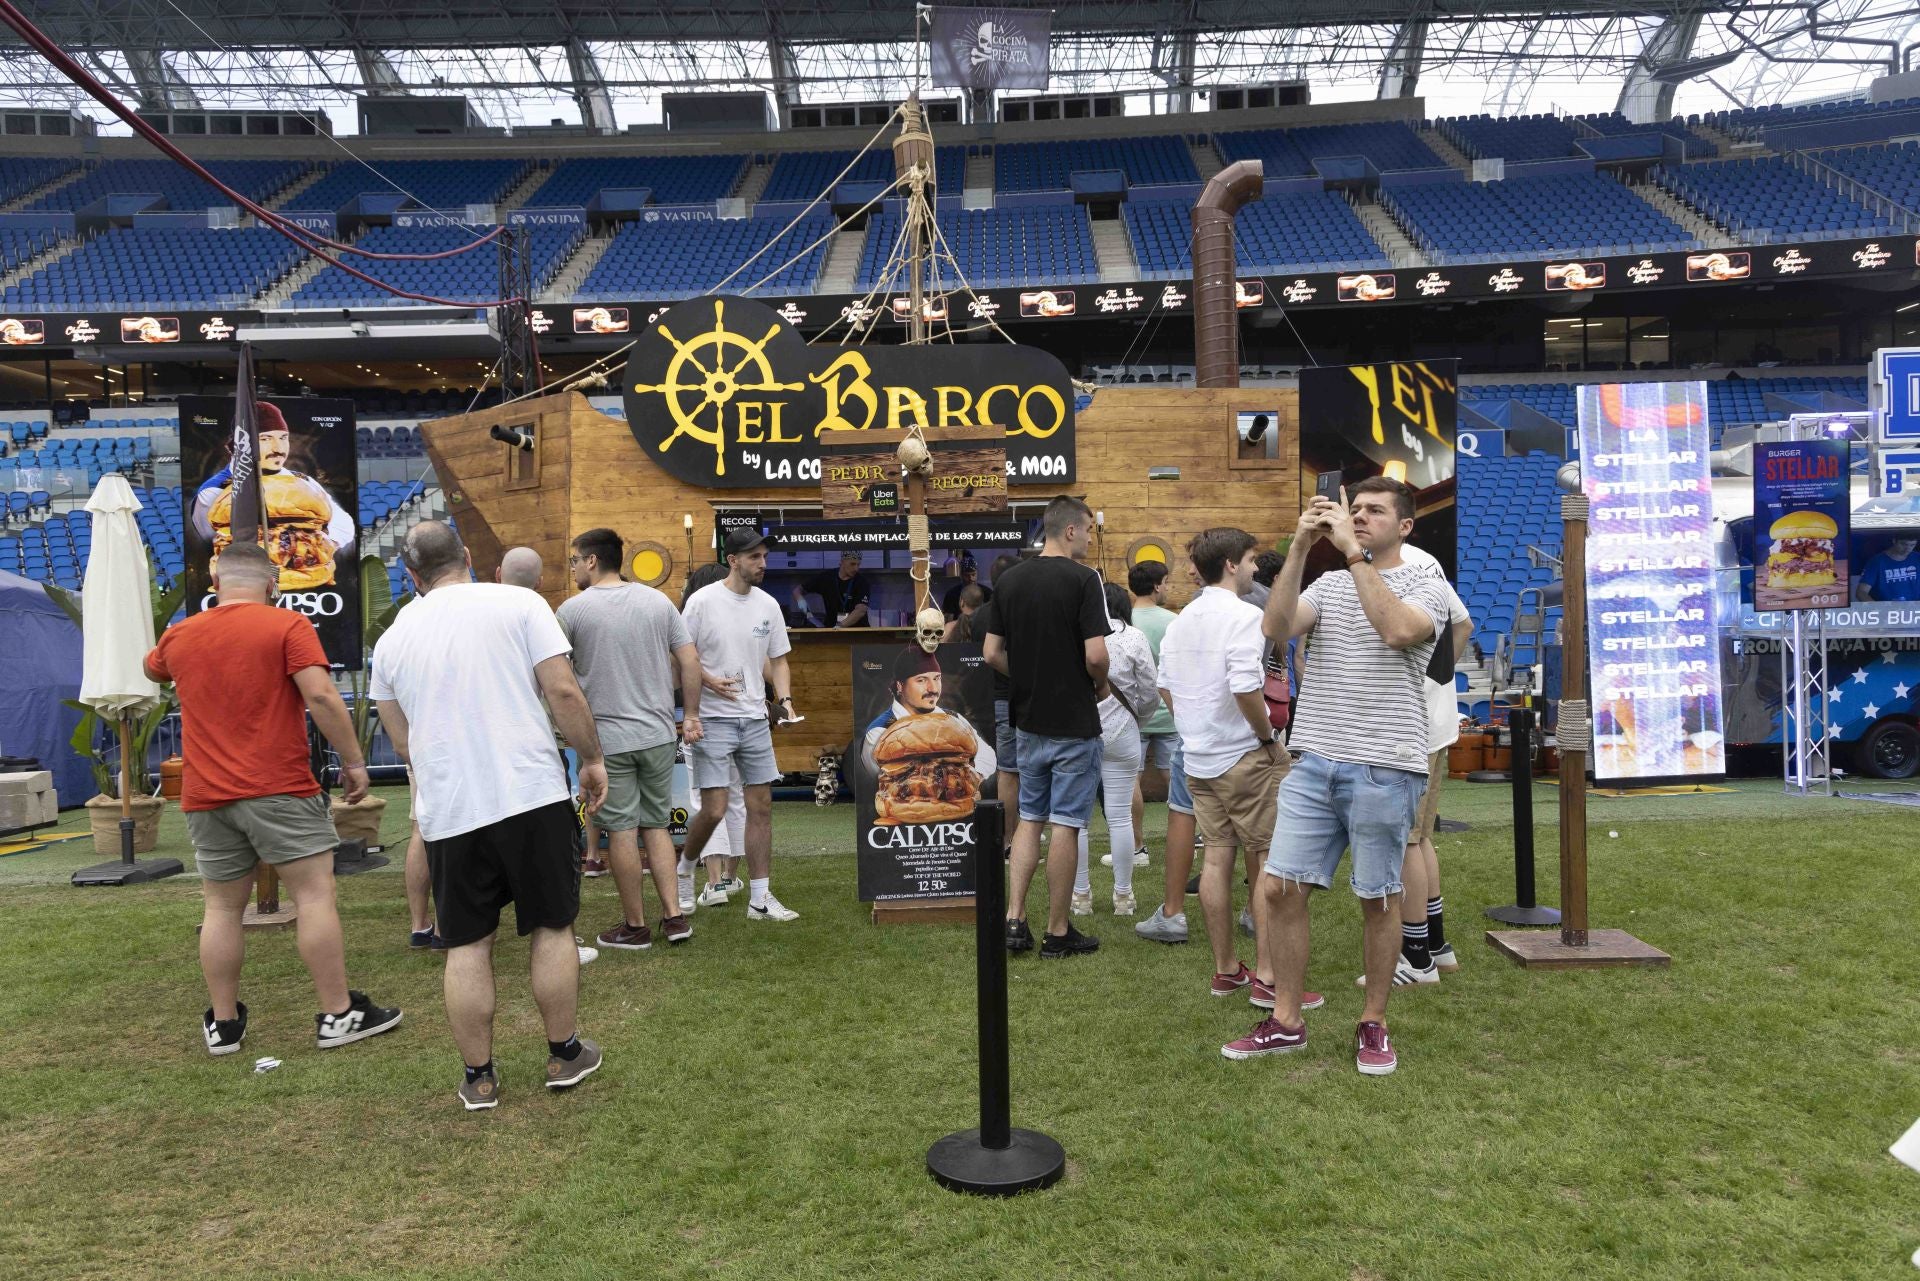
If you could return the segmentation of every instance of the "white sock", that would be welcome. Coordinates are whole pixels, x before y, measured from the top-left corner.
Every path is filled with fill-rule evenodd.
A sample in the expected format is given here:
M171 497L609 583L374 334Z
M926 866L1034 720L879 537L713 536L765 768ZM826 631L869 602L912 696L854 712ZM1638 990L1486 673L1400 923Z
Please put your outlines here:
M770 893L770 877L768 878L753 878L749 880L750 898L750 906L757 907L763 906Z
M1079 833L1078 848L1074 889L1075 894L1091 894L1089 863L1089 855L1090 849L1086 829L1082 828Z
M696 861L688 858L683 849L677 864L677 874L682 877L691 877L698 865Z

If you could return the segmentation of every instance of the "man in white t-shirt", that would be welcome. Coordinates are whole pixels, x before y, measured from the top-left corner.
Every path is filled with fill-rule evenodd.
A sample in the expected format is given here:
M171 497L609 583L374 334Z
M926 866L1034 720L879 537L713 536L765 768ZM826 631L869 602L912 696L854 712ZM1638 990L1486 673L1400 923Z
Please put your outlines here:
M1429 568L1447 590L1448 624L1427 670L1425 685L1430 753L1426 789L1406 845L1401 908L1402 952L1392 979L1396 987L1437 983L1440 970L1458 968L1458 959L1444 935L1444 917L1434 836L1440 790L1447 777L1449 748L1459 739L1459 713L1452 673L1475 627L1466 606L1449 582L1437 560L1429 553L1408 543L1401 548L1402 563Z
M471 581L471 561L450 525L424 521L406 534L401 555L420 597L399 614L374 650L371 692L396 751L410 765L417 792L416 818L426 845L440 933L448 948L444 988L448 1017L467 1071L458 1096L469 1111L496 1107L499 1082L491 1059L495 1000L491 950L503 907L514 904L518 933L530 937L532 985L549 1041L546 1085L555 1090L577 1084L601 1065L600 1048L577 1035L578 954L572 930L579 906L581 832L553 735L554 724L580 757L580 786L590 811L603 803L608 782L593 717L569 662L570 645L543 599L521 588Z
M687 747L693 785L700 790L700 808L689 824L684 849L686 859L697 862L714 830L725 819L732 769L738 768L746 805L745 851L749 873L749 921L787 922L799 917L770 891L771 831L771 783L778 777L768 715L768 682L781 720L794 719L788 659L791 646L781 606L759 586L765 576L768 539L753 528L730 529L724 547L728 576L692 594L683 615L705 672L699 706L703 734Z

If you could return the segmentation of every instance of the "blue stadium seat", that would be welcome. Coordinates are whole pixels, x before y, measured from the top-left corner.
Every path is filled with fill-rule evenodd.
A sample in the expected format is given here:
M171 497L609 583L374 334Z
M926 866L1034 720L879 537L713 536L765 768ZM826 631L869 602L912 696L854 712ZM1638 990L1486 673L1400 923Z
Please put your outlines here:
M0 308L25 310L107 305L135 309L181 307L228 308L241 306L295 267L302 256L299 247L268 228L253 227L218 230L198 228L118 229L97 236L72 253L8 288L0 298ZM157 328L164 329L164 318L155 317ZM189 342L198 335L180 335Z
M1395 188L1381 192L1381 203L1392 213L1414 242L1428 252L1452 260L1548 257L1563 253L1628 253L1688 249L1699 244L1685 229L1614 179L1590 173L1517 178L1487 183L1449 183Z
M1068 190L1073 171L1121 170L1131 186L1200 183L1200 177L1184 137L1164 135L1144 138L1086 139L1000 144L994 148L995 189L1001 192Z
M534 163L528 159L380 160L377 170L357 161L334 164L320 180L289 198L288 208L335 211L363 194L389 194L401 191L413 198L403 207L457 212L472 204L495 204L526 176Z
M1392 262L1368 232L1349 202L1333 191L1276 194L1250 204L1240 211L1236 223L1236 260L1239 267L1249 270L1282 270L1291 271L1388 268ZM1121 207L1139 268L1145 278L1183 277L1191 273L1191 202L1128 202Z
M1893 234L1897 230L1891 222L1817 178L1794 167L1786 157L1768 155L1716 161L1655 169L1652 179L1737 236L1769 239L1782 236L1839 239Z
M562 161L525 203L526 208L582 207L604 189L650 189L654 205L685 205L709 203L732 195L750 160L744 153L715 155L637 156L578 158Z
M1442 168L1447 166L1418 136L1414 129L1403 120L1365 123L1222 132L1213 136L1217 149L1227 163L1243 159L1261 159L1266 178L1313 175L1313 160L1330 157L1363 156L1382 172Z
M819 195L859 156L859 160L843 182L889 182L895 177L895 163L890 147L876 147L862 154L847 150L782 152L775 161L766 185L758 199L763 202L808 201ZM966 158L963 146L936 147L935 174L937 188L948 195L958 195L964 178ZM656 203L667 203L656 196Z
M695 295L710 290L752 257L754 261L730 281L728 290L743 293L772 273L758 288L768 293L804 293L815 289L828 250L825 242L815 245L835 224L830 214L815 211L802 219L757 257L753 257L787 225L788 219L758 218L704 222L637 222L623 225L583 283L579 295L584 300L623 300L636 297L668 299Z
M960 271L975 287L1003 287L1023 284L1097 280L1098 270L1091 226L1084 208L1077 205L1048 205L985 210L941 210L935 219ZM856 287L865 290L878 283L901 233L900 214L880 212L871 218ZM932 278L936 287L958 287L943 263L936 263Z
M496 246L490 243L450 257L421 260L346 259L362 273L409 292L459 301L488 301L499 296L499 254ZM293 307L386 305L390 306L423 305L393 295L375 285L329 265L295 292L287 305ZM436 254L471 244L486 230L460 226L408 227L374 227L356 242L357 247L380 253ZM541 227L521 229L528 236L530 273L535 290L545 288L586 234L583 227Z
M162 198L166 209L176 211L232 206L233 200L179 164L167 159L114 159L97 162L80 177L30 202L28 210L78 210L112 195L155 195ZM201 164L219 180L254 201L264 201L295 181L308 167L301 162L289 160L203 160Z

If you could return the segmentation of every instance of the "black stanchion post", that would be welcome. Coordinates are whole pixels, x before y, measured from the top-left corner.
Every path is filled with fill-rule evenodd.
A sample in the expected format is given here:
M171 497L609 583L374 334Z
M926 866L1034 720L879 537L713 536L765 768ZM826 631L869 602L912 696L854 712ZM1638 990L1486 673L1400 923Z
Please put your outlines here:
M1486 916L1504 923L1524 925L1549 925L1559 923L1560 913L1556 908L1537 906L1534 869L1534 838L1532 808L1533 709L1516 705L1509 713L1512 802L1514 825L1516 897L1513 905L1486 909Z
M932 1145L926 1158L929 1175L949 1190L986 1195L1007 1195L1049 1187L1064 1174L1064 1149L1046 1134L1011 1127L1007 987L1007 955L1005 947L1006 864L1002 851L1005 812L1000 802L982 802L975 810L974 857L980 1126L947 1135Z

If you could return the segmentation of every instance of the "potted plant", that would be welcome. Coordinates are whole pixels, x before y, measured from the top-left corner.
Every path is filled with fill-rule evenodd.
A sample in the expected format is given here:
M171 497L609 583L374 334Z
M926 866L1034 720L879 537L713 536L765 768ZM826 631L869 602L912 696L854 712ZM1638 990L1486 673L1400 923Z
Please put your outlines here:
M117 857L121 852L120 833L121 803L109 757L100 750L101 718L96 710L72 699L62 701L82 714L70 741L74 750L88 761L98 793L86 802L96 853L104 857ZM157 847L159 818L166 805L164 798L146 794L148 750L153 734L177 707L177 699L171 687L162 687L162 699L143 717L134 722L127 742L136 777L119 781L132 790L129 806L134 823L134 853L150 853ZM185 598L185 582L163 590L156 575L151 577L151 602L156 636L164 630ZM81 630L85 627L81 599L56 585L46 584L45 591Z
M349 675L352 720L363 759L370 759L376 721L369 691L372 650L413 594L392 595L385 563L378 556L366 555L361 560L360 575L362 664ZM330 802L334 825L343 843L357 839L368 845L377 844L387 803L386 799L373 794L352 805L336 797Z

